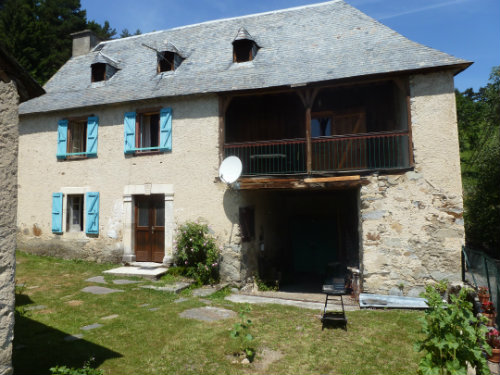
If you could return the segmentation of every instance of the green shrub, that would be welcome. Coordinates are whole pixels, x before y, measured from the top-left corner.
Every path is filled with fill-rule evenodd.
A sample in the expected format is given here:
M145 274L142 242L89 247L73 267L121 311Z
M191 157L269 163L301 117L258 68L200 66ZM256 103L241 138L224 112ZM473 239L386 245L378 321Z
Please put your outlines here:
M103 375L103 371L99 369L92 368L90 364L94 359L92 357L90 360L85 362L83 368L69 368L66 366L57 366L50 368L51 375Z
M482 324L484 318L478 319L473 315L472 303L467 301L468 289L462 288L457 295L450 295L450 303L446 304L440 295L441 286L428 286L423 296L427 299L428 308L421 319L423 332L426 338L416 343L416 350L426 352L419 365L419 373L426 375L467 374L467 363L476 368L476 374L490 374L483 351L490 351L489 346L486 341L487 328Z
M186 222L179 227L175 243L176 250L175 261L176 265L180 267L184 267L184 274L195 279L202 284L212 284L218 282L219 278L219 252L214 238L209 234L209 230L206 224L191 222Z
M251 363L255 356L255 349L251 345L254 338L250 332L250 328L253 322L248 318L248 314L252 311L250 305L246 305L241 307L239 313L240 322L234 324L233 330L230 333L230 337L238 341L238 348L245 356Z

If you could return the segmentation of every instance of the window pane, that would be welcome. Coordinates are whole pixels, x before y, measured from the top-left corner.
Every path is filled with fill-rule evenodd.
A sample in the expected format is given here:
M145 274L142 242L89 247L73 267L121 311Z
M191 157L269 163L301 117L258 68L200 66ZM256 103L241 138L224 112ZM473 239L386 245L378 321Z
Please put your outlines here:
M149 226L149 205L147 200L139 200L137 204L138 210L138 226Z
M332 134L331 129L331 118L329 117L319 117L315 118L311 118L311 137L329 136Z
M68 131L69 135L68 144L68 150L67 148L68 153L78 153L86 151L86 123L82 122L70 122L68 125Z
M68 206L67 211L67 231L73 231L71 232L79 231L83 231L83 195L69 195L67 203Z
M155 225L160 227L164 227L165 223L165 216L164 203L162 206L158 207L155 208L155 216L156 220L155 221Z

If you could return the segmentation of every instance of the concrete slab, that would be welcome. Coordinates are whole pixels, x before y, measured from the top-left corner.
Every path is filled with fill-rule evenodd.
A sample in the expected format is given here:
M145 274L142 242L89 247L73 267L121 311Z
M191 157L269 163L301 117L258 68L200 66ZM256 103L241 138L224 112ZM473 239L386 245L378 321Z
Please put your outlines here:
M188 282L179 282L177 283L163 286L147 285L140 286L140 288L157 290L160 291L174 293L179 293L183 290L187 288L192 284Z
M104 287L96 286L88 286L90 287L86 287L81 290L83 292L89 293L97 295L103 295L118 292L123 292L123 290L113 289Z
M90 282L98 283L107 284L103 276L97 276L86 279L85 281Z
M324 306L324 302L310 302L306 301L290 300L278 298L246 295L238 294L231 294L224 299L237 303L264 304L277 304L281 305L292 306L314 310L323 310ZM327 311L334 311L341 310L341 305L340 301L329 301ZM353 311L360 310L358 306L345 305L345 311Z
M190 300L187 298L179 298L175 300L174 299L174 303L179 303L184 302Z
M120 279L116 279L118 280L113 280L113 283L117 285L125 285L138 283L141 281L134 280Z
M159 263L141 262L134 262L130 265L116 268L104 271L103 273L118 276L126 276L131 277L135 276L147 278L152 279L156 279L163 275L167 272L168 268Z
M385 308L406 309L404 308L413 309L427 309L428 307L425 298L410 297L396 296L392 296L375 294L361 293L359 299L360 297L360 307L367 308Z
M96 323L82 327L79 328L82 330L87 331L98 328L102 327L104 325L97 323Z
M82 339L83 338L83 334L77 334L73 335L68 335L64 337L64 341L70 342Z
M208 306L204 307L185 310L178 315L184 318L210 322L226 319L232 318L237 316L236 312L226 309Z

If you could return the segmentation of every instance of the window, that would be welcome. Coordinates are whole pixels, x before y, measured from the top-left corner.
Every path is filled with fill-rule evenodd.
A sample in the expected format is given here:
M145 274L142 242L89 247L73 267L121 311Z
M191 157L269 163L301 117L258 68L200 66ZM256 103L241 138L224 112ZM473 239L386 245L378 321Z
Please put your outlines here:
M66 227L66 231L71 232L79 232L83 231L83 195L68 195L67 204Z
M175 58L176 54L174 52L166 51L164 52L159 52L158 55L158 72L164 72L171 71L175 70Z
M172 112L171 108L164 108L158 111L129 112L125 114L124 123L124 152L127 154L138 154L142 153L160 151L160 152L171 151L172 147Z
M52 193L52 233L62 234L65 232L83 232L85 227L85 234L99 234L99 192L87 192L84 194L67 194L65 204L64 201L65 194L61 192ZM84 190L80 188L62 188L65 189L70 189L73 193L76 189L77 192Z
M91 65L91 81L93 82L97 82L106 80L106 64L104 63L95 63Z
M235 40L233 43L233 62L239 63L253 60L257 51L257 45L252 40L244 39L239 40Z
M240 228L241 238L243 242L248 242L252 240L255 236L255 212L254 207L239 207L239 214Z
M70 159L97 156L98 117L91 116L86 119L63 119L58 122L58 132L57 157L59 159Z
M312 114L311 119L311 135L313 138L332 135L332 113L324 112L326 113L318 113Z
M138 148L142 149L157 148L159 145L160 128L159 127L159 113L153 113L149 114L140 114L139 117Z

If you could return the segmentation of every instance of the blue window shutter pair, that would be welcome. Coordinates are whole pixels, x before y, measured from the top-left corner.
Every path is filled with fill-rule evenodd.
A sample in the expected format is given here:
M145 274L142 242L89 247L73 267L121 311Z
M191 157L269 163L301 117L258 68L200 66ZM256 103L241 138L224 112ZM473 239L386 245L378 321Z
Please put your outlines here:
M87 143L86 156L97 156L98 125L98 117L94 116L90 116L87 121ZM58 120L58 134L57 153L56 155L58 159L64 159L68 156L67 152L68 132L68 120Z
M172 151L172 108L163 108L160 112L160 151Z
M85 232L88 234L99 234L99 192L88 192L85 196L85 201L86 211L85 213L86 217L86 221Z
M159 147L160 151L171 151L172 147L172 108L163 108L160 112L160 138ZM135 144L136 146L136 112L126 112L124 119L124 153L128 154L136 152Z
M85 195L85 219L86 223L85 230L86 234L99 234L99 192L87 192ZM60 234L64 232L62 230L63 216L63 193L52 193L52 232Z

